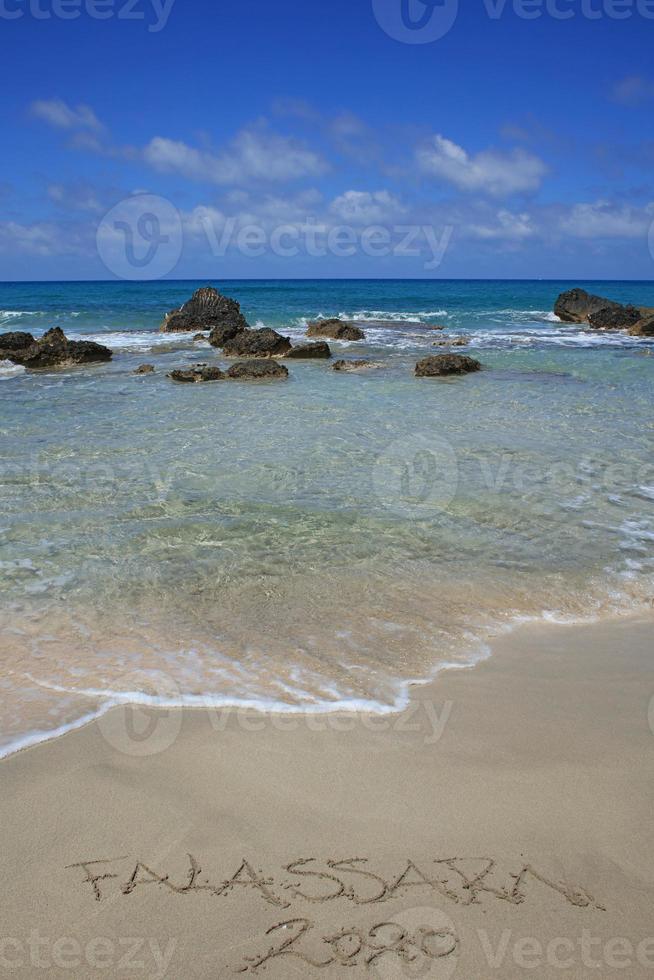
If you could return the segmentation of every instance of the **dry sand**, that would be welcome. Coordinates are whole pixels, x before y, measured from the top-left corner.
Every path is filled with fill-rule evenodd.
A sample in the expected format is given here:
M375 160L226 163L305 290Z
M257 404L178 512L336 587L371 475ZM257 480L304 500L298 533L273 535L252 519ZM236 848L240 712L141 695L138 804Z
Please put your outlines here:
M494 657L472 670L447 672L431 686L417 689L411 709L397 718L274 718L252 714L117 710L83 729L0 762L3 845L0 975L20 977L249 977L418 977L509 980L515 977L654 977L654 733L653 620L612 622L590 627L523 627L495 644Z

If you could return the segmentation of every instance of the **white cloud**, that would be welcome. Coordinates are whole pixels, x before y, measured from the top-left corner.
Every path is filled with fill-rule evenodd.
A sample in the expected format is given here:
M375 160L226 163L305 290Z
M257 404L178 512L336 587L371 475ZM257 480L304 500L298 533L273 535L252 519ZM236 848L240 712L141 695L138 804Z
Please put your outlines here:
M102 213L106 208L100 200L92 186L84 182L73 184L50 184L47 189L48 197L59 207L73 211L86 211L94 213Z
M481 223L473 222L467 225L466 231L474 237L484 240L495 240L518 241L534 236L537 230L534 224L532 216L528 212L515 213L502 209L497 212L488 220Z
M496 196L507 196L515 193L533 191L539 188L547 169L543 161L529 152L519 149L506 153L490 150L483 151L472 156L462 147L440 135L435 135L432 139L417 149L417 159L419 167L424 174L440 178L465 191L483 192Z
M642 76L635 75L629 76L619 81L614 85L611 96L613 101L621 104L633 106L654 99L654 81Z
M22 224L13 221L0 223L0 251L8 252L12 254L19 252L39 256L55 256L78 251L80 244L79 233L75 230L56 223L44 222L38 222L31 224Z
M176 173L194 179L220 184L242 184L252 180L279 182L320 175L327 171L328 165L322 157L296 140L275 134L263 126L241 130L223 153L218 154L194 148L183 142L155 136L145 148L143 154L145 161L155 169L163 172Z
M56 128L69 130L82 129L92 130L97 132L102 130L102 125L91 108L83 103L73 108L59 98L48 100L38 100L31 103L30 108L31 114Z
M330 210L339 218L345 222L366 225L378 224L393 220L399 219L406 210L398 199L385 190L374 192L349 190L335 199L330 206Z
M608 201L600 200L595 202L577 204L560 220L560 228L566 234L579 238L637 238L646 235L654 217L654 202L650 202L643 210L627 205L618 206Z

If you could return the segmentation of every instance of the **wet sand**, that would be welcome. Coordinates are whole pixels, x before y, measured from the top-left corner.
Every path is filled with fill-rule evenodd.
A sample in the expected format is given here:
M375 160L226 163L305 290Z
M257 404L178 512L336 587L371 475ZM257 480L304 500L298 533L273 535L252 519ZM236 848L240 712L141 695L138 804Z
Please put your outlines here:
M0 763L3 901L0 916L0 972L17 977L142 977L199 978L262 975L269 978L421 976L467 980L567 977L648 977L654 973L654 780L654 706L654 618L575 627L527 626L495 642L492 658L472 669L446 672L429 686L415 689L411 709L396 717L261 716L254 713L117 709L81 730L11 756Z

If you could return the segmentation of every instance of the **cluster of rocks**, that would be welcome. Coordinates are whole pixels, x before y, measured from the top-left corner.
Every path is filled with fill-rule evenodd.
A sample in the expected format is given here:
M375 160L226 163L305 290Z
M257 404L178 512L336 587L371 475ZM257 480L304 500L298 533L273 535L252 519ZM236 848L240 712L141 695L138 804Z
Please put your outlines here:
M103 345L89 341L69 341L60 328L52 328L37 340L32 334L25 332L12 332L0 334L0 360L8 360L29 369L44 369L54 367L62 367L108 361L112 358L112 351Z
M202 363L172 371L168 375L172 380L183 383L197 383L230 379L288 378L288 370L278 359L330 359L333 353L325 339L306 342L293 346L289 338L268 327L253 329L243 315L237 302L220 294L214 287L202 287L182 306L168 313L160 327L161 332L174 333L185 332L194 333L193 340L208 340L213 347L221 349L224 357L238 359L228 370ZM109 361L113 355L110 349L96 342L68 340L60 328L53 328L38 340L28 332L0 333L0 359L33 369L68 366ZM478 370L480 366L474 359L448 353L422 359L415 368L418 376L440 376ZM334 317L309 322L306 337L351 341L365 340L364 331L354 324ZM333 369L340 372L359 372L385 367L383 362L364 359L342 359L334 362ZM134 373L142 376L156 371L153 364L141 364ZM455 346L465 343L465 338L452 338L441 343Z
M293 346L289 338L268 327L252 329L243 316L238 303L223 296L212 287L202 287L183 306L167 315L160 329L165 332L207 330L209 344L222 350L224 358L246 358L224 372L217 367L200 364L171 372L168 377L177 382L195 383L228 379L259 379L288 377L288 369L279 363L279 359L330 359L333 353L325 339ZM415 368L418 377L455 375L480 370L480 363L471 358L453 354L442 354L422 359ZM306 334L308 338L324 338L345 341L360 341L365 339L365 332L352 323L335 317L308 322ZM335 371L354 373L384 367L382 362L363 359L340 359L332 365ZM438 342L449 347L467 344L466 338L455 338ZM199 334L196 339L205 339L205 334Z
M630 335L647 337L654 336L654 308L639 307L629 304L625 306L612 300L591 294L580 288L575 288L561 294L556 300L554 311L562 322L578 324L586 323L594 330L626 330Z
M160 327L161 332L195 332L195 340L207 340L213 346L222 350L225 357L254 358L287 356L293 358L328 358L332 354L326 342L304 344L293 347L289 338L270 328L253 329L242 313L239 304L234 300L224 296L214 288L207 286L197 290L190 299L180 307L168 313ZM364 332L353 324L337 319L327 319L308 323L307 336L349 341L366 339Z
M288 369L283 365L275 361L256 359L234 363L226 372L215 366L203 364L193 365L189 368L172 371L168 376L174 381L182 383L197 383L224 380L252 380L283 379L288 377Z
M174 381L181 383L198 383L225 380L262 380L287 378L289 373L287 367L276 360L258 358L235 363L226 372L215 366L202 363L193 365L185 369L174 370L167 375ZM415 377L437 377L454 376L479 371L483 365L475 359L464 355L444 353L423 358L415 366ZM382 362L360 359L344 360L334 362L333 370L352 373L381 368L385 366Z

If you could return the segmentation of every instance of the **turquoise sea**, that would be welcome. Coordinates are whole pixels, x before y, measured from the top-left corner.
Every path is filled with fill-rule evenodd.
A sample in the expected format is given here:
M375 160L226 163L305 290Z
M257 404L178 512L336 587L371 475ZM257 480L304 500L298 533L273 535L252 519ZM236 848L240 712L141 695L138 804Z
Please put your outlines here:
M335 315L358 320L367 332L364 343L332 343L333 355L381 359L385 368L363 374L336 374L327 362L290 362L288 382L176 386L165 375L171 368L198 361L221 363L221 353L189 336L158 333L163 314L186 300L201 282L0 283L0 330L42 331L60 325L70 338L91 337L115 350L112 363L58 371L28 372L0 361L0 754L66 729L118 703L260 706L284 711L399 710L411 685L446 665L467 665L484 655L491 636L526 618L583 619L620 614L650 604L654 582L654 343L617 334L600 334L558 322L551 311L557 295L572 283L459 281L302 281L215 281L220 290L238 300L251 325L270 325L299 341L311 317ZM415 379L412 368L444 333L466 336L484 371L454 380ZM654 282L579 283L615 300L654 307ZM155 364L156 374L137 376L132 372L143 360Z

